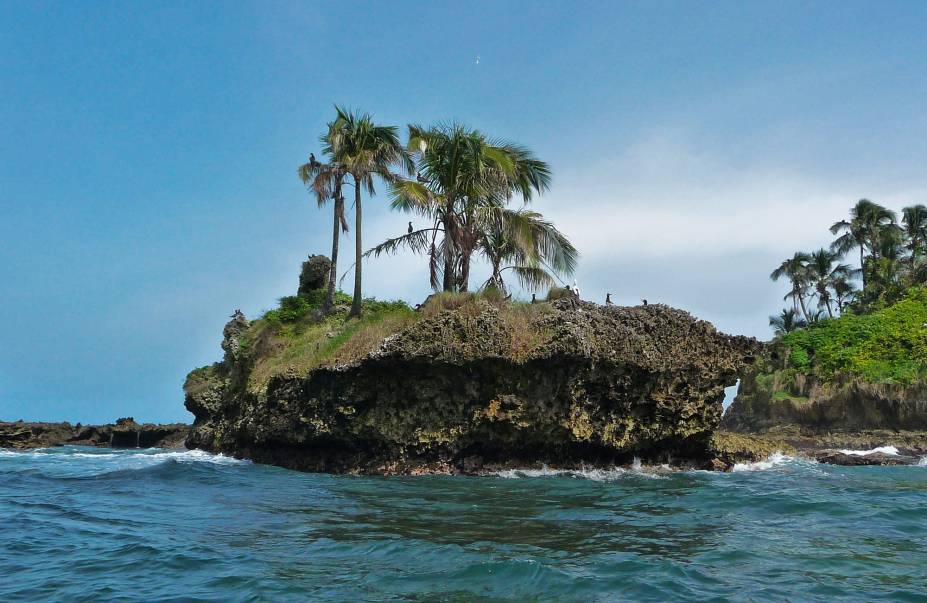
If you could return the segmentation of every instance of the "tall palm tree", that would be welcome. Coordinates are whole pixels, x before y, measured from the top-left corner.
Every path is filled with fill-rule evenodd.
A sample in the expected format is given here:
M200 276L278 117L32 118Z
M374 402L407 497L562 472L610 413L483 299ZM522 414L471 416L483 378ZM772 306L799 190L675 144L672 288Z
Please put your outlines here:
M327 286L326 296L321 309L322 314L328 314L332 309L336 285L339 252L340 234L349 230L344 210L344 197L342 192L347 171L342 164L335 162L322 163L317 160L313 153L307 163L299 166L297 173L302 182L315 194L319 208L330 200L334 202L331 265ZM330 152L334 126L334 121L328 124L328 132L320 138L323 144Z
M436 290L439 286L446 291L468 291L471 260L479 246L481 234L498 210L506 205L513 196L520 195L524 202L530 202L534 194L547 190L550 180L550 168L522 146L488 138L477 130L470 130L457 123L426 128L409 125L409 148L418 159L418 173L415 180L401 180L392 184L393 207L425 216L432 226L389 241L387 248L381 248L377 253L405 246L417 251L428 251L431 283Z
M870 269L871 285L867 297L869 301L880 299L884 302L889 303L898 297L903 292L904 262L904 254L903 235L900 227L882 229Z
M818 306L826 308L829 317L834 318L831 291L839 280L848 278L852 274L852 270L849 265L837 263L840 257L839 253L822 248L812 253L810 259L806 264L809 282L814 288L818 297Z
M790 281L792 288L783 299L792 299L794 311L798 312L799 306L806 321L810 320L805 302L805 298L809 285L809 273L808 264L812 258L806 253L796 252L793 257L785 260L769 275L773 281L777 281L784 277Z
M779 315L769 317L769 325L774 328L774 331L777 336L785 335L798 329L807 326L806 321L801 318L797 313L794 308L787 308L782 310Z
M395 165L408 172L412 170L412 163L399 139L397 127L376 125L368 113L359 114L336 106L337 117L332 125L326 150L352 177L354 189L355 219L355 248L356 256L354 290L350 316L360 316L362 312L362 263L363 255L362 232L362 187L371 195L375 194L374 177L378 176L388 182L397 178L390 170Z
M493 272L482 288L495 288L504 293L508 293L503 273L511 270L523 288L535 290L556 285L555 278L572 275L579 253L566 237L539 213L524 209L516 210L501 209L497 213L497 218L491 221L488 228L480 235L479 250L487 259Z
M875 257L879 246L880 231L895 223L895 214L890 210L867 199L860 199L850 212L850 220L842 220L832 225L830 229L832 234L843 233L832 244L832 249L843 255L855 248L859 248L861 274L863 289L866 289L867 269L865 258L866 249Z
M921 204L916 205L903 208L902 213L902 220L905 236L912 260L912 264L917 263L918 257L923 257L925 244L927 244L927 207Z

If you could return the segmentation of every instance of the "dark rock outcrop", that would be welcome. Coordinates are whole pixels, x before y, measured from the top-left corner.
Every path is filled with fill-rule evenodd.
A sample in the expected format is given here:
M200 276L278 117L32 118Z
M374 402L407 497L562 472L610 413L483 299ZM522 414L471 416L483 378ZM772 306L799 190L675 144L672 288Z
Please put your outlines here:
M119 419L116 424L98 425L73 425L66 422L58 423L36 422L0 422L0 448L28 449L66 445L85 445L102 447L129 448L141 447L176 448L182 447L189 431L189 426L184 424L137 424L132 418Z
M915 465L919 463L920 457L916 456L897 454L888 454L881 452L875 452L868 454L850 454L837 450L824 449L816 451L808 456L822 463L845 466L877 466L900 465Z
M506 310L481 301L474 311L447 310L420 319L383 342L379 349L354 363L297 374L275 375L261 392L250 391L243 385L250 361L227 356L224 362L192 371L185 384L186 407L197 417L186 445L302 470L369 473L476 472L491 467L545 462L557 465L627 463L635 456L654 461L709 463L710 437L720 420L724 391L760 350L755 339L725 335L685 312L660 305L632 308L599 306L570 299L532 307L521 322L501 319Z
M310 255L307 261L303 262L299 280L298 295L305 295L312 291L322 289L327 286L329 276L331 268L331 261L328 257L321 255Z

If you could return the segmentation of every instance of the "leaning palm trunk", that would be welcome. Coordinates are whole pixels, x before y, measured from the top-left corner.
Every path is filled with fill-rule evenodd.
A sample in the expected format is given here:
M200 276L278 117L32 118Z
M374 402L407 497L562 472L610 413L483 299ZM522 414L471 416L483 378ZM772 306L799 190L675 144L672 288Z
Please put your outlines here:
M326 297L322 309L322 313L326 315L330 313L334 304L334 298L336 286L338 257L339 253L341 224L343 217L344 200L341 196L341 185L339 181L335 187L334 195L335 199L333 217L333 233L331 259L331 265L327 288Z
M350 316L359 317L362 313L362 257L363 253L362 240L362 196L360 186L360 179L355 175L355 258L356 256L354 291Z

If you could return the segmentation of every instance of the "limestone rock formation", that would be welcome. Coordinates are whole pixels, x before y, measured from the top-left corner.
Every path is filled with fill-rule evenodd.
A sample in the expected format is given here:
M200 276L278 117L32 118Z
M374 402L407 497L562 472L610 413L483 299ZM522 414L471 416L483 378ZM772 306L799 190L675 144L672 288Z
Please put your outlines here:
M760 433L787 428L807 433L858 432L864 430L927 431L927 383L920 381L910 385L868 383L860 379L846 376L823 382L811 374L804 374L783 370L777 356L782 352L772 344L751 368L744 370L735 400L724 416L723 427L728 430L750 433Z
M259 392L242 385L256 358L227 356L224 362L192 371L185 384L186 406L197 418L186 445L303 470L368 473L477 472L493 467L545 463L556 465L628 463L635 455L652 461L708 463L711 434L720 421L724 391L760 350L753 338L728 336L685 312L660 305L630 308L598 305L565 299L520 313L482 302L465 311L450 309L419 318L382 342L377 350L350 364L316 368L305 374L284 373L273 376Z

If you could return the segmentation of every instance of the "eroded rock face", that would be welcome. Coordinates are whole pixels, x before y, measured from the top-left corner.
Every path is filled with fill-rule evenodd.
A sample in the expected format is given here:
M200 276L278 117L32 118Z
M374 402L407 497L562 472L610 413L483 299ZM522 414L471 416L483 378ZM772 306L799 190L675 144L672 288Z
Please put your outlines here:
M709 437L720 421L724 388L735 383L738 374L760 350L755 339L725 335L685 312L660 305L624 309L562 299L520 326L499 319L499 309L484 303L477 313L446 311L420 321L384 341L380 349L354 364L274 377L261 393L248 393L233 376L247 371L247 364L231 365L228 361L193 371L185 384L186 406L197 418L186 445L297 469L336 472L476 472L491 467L545 462L561 466L580 463L603 464L628 461L634 456L656 461L707 460Z

